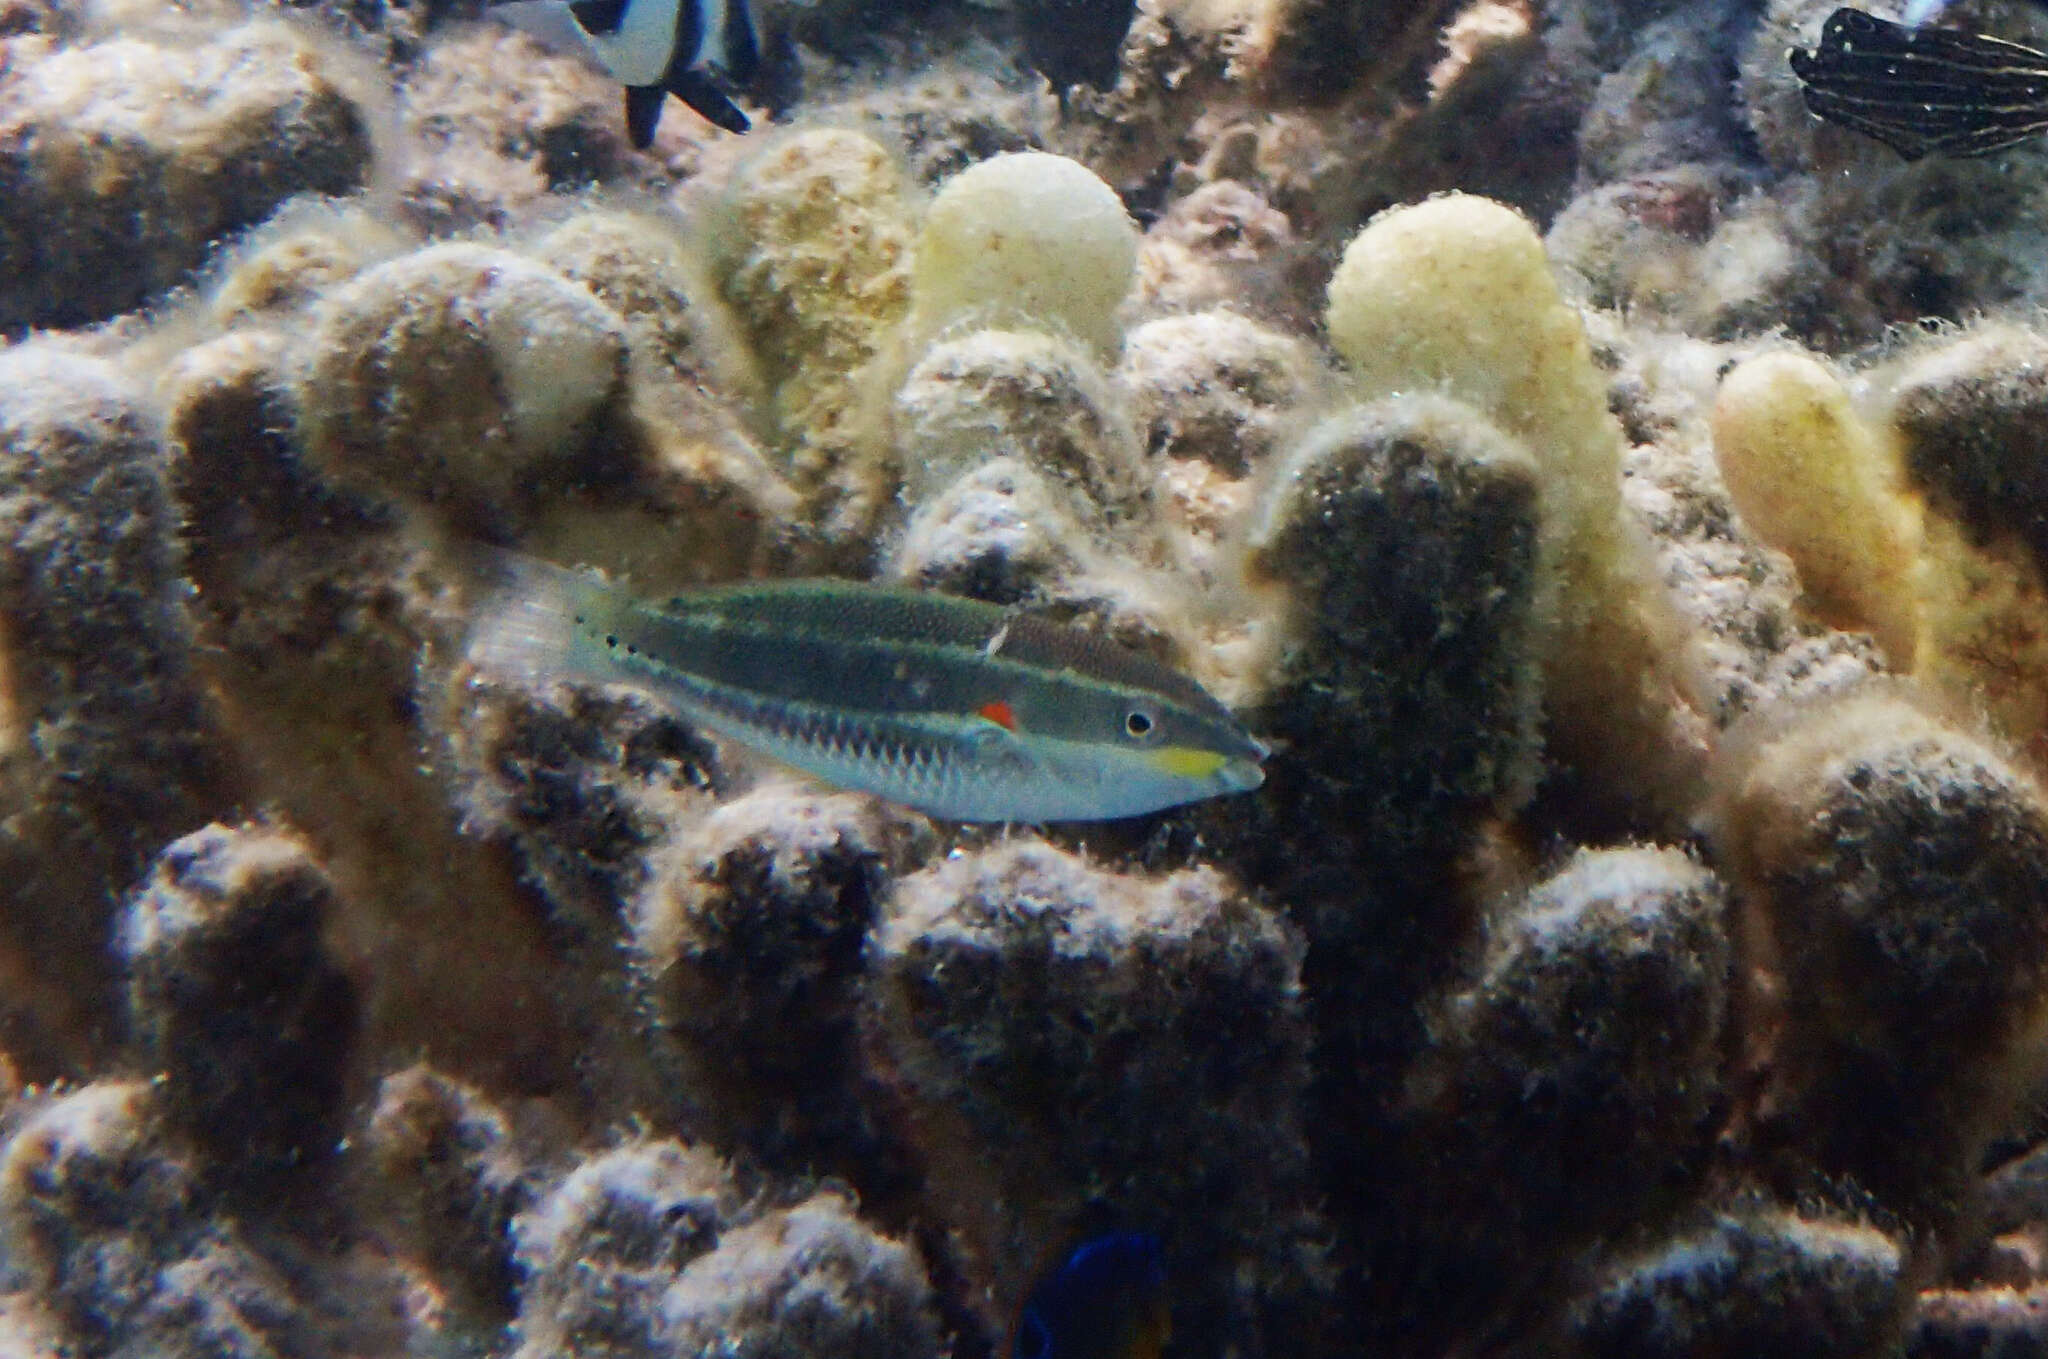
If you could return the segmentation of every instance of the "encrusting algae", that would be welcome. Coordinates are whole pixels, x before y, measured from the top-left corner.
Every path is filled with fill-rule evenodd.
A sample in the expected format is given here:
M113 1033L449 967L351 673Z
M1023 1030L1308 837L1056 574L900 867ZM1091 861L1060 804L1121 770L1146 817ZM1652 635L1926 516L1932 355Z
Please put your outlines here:
M575 7L567 55L466 6L0 0L0 1230L0 1353L34 1355L953 1359L2010 1354L2048 1346L2043 1094L2048 1071L2048 656L2046 147L1915 159L1811 113L1788 51L1827 51L1830 0L1625 7L1608 0L1403 6L1348 0L636 1ZM1920 20L2048 47L2032 11L1983 7Z

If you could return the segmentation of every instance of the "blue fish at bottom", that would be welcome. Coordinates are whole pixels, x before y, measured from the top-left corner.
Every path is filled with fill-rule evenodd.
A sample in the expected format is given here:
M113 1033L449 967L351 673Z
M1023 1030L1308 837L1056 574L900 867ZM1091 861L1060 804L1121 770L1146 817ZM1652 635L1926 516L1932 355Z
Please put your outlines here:
M1061 1263L1038 1282L1023 1306L1010 1354L1012 1359L1160 1359L1171 1330L1165 1271L1159 1239L1152 1234L1121 1232L1094 1238L1073 1249Z

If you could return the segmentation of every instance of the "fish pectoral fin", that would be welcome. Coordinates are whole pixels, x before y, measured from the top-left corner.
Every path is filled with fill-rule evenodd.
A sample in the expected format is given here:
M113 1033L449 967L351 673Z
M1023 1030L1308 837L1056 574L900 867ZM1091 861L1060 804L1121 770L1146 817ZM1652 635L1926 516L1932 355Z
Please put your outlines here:
M1013 776L1027 771L1041 769L1043 764L1031 747L1018 733L990 719L981 718L968 724L963 738L972 746L974 761L991 770L1001 768Z
M708 74L697 70L685 70L671 75L667 88L708 121L726 131L739 134L751 129L751 120L726 94Z
M625 116L630 144L637 150L646 150L652 143L668 93L667 87L657 85L625 88Z
M991 719L983 718L970 724L964 737L980 750L989 751L1006 744L1015 744L1014 732Z

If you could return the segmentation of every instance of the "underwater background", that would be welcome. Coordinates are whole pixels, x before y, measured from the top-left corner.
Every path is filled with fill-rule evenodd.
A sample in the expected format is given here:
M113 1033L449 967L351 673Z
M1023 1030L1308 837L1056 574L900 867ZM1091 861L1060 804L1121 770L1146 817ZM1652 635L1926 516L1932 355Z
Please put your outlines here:
M722 132L674 99L640 153L607 70L494 20L474 0L0 0L0 1359L588 1356L609 1359L1322 1359L1326 1356L2048 1356L2048 145L1914 160L1808 112L1786 53L1819 41L1828 0L760 0L758 68L729 83L753 130ZM966 595L1099 633L1195 679L1268 747L1263 787L1134 818L1051 826L955 825L782 770L635 689L473 665L482 560L505 548L660 590L825 575ZM2048 13L2019 0L1957 0L1937 22L2048 47Z

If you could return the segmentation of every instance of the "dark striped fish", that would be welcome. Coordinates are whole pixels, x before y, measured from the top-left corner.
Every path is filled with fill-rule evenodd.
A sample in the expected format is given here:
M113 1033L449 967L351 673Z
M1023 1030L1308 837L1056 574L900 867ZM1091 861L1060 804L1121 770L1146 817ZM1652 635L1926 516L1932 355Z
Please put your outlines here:
M1120 818L1260 785L1265 751L1218 702L1187 677L1081 630L974 600L830 579L753 582L643 599L601 577L518 556L500 561L502 580L471 636L470 658L482 668L523 679L589 681L636 686L698 723L837 786L868 791L948 820L1033 822Z
M1802 84L1806 106L1816 115L1884 142L1909 161L1934 152L1959 157L1989 154L2048 129L2048 54L1990 36L1937 29L1915 29L1846 6L1832 12L1812 53L1793 49L1788 60Z

